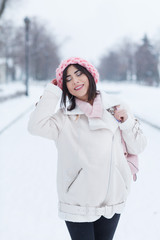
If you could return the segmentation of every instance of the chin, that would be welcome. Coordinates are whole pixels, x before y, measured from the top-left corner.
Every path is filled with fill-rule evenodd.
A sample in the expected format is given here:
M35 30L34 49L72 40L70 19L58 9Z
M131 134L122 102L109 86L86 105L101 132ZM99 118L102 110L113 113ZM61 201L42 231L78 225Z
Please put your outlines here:
M87 92L82 92L80 93L81 92L77 93L71 94L78 98L83 98L87 100L88 100L87 96Z

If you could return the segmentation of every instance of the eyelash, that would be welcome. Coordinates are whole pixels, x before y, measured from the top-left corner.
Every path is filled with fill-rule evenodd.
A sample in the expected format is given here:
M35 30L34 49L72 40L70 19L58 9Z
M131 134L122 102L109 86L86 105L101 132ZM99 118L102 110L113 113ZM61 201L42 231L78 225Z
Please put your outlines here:
M79 76L82 74L81 70L80 72L79 70L76 75ZM66 79L66 82L68 82L72 80L73 79ZM78 73L79 73L79 74L78 75Z
M66 83L67 82L71 81L71 78L70 80L66 79Z
M77 72L77 76L79 76L83 73L80 71L79 71ZM78 75L78 73L79 73L79 74Z

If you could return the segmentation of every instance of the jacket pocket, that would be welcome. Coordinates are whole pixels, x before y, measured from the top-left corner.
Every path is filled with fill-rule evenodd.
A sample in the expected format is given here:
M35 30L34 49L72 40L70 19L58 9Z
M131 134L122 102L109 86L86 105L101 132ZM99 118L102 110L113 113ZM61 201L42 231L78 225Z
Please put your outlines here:
M77 173L67 188L66 192L70 192L69 191L71 187L75 182L80 174L83 168L81 168Z

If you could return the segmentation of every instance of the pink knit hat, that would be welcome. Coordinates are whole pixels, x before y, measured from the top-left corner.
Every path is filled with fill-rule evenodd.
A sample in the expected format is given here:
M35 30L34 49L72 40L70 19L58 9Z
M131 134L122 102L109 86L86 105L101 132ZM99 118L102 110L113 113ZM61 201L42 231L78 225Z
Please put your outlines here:
M58 88L59 86L62 90L63 74L63 72L66 67L71 64L78 64L84 67L90 72L94 79L96 83L98 82L99 78L99 74L95 67L87 61L81 58L77 57L72 57L70 58L65 60L61 62L59 66L56 70L56 76Z

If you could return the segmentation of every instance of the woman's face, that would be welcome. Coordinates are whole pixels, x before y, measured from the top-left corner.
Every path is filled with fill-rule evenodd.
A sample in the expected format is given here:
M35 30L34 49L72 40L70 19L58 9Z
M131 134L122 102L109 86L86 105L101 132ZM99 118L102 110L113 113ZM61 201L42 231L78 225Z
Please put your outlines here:
M76 66L70 65L67 70L66 85L70 94L71 94L81 100L86 101L88 100L88 95L89 81L87 76L75 67Z

